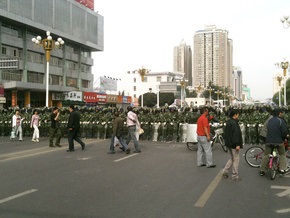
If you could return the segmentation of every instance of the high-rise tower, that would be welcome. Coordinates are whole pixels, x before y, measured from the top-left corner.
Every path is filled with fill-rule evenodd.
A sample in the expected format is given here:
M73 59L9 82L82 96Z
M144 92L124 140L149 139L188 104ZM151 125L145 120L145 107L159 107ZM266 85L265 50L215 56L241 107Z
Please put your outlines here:
M177 72L180 72L184 73L184 78L188 80L187 86L192 86L192 51L190 46L188 45L182 40L182 41L179 46L175 46L174 49L174 65L173 70Z
M211 26L206 26L204 30L200 30L195 33L194 38L194 55L193 64L194 62L193 71L193 86L196 87L200 86L207 87L210 83L216 85L233 89L232 74L232 68L233 62L232 53L232 40L228 38L228 31L220 29L216 29L215 25L209 25Z

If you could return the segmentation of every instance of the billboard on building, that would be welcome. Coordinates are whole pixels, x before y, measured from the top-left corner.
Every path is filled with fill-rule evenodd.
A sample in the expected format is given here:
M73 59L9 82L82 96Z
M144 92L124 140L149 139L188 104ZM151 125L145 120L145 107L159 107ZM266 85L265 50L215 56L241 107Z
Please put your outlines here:
M117 79L115 79L108 77L100 77L100 90L105 92L106 91L117 91Z

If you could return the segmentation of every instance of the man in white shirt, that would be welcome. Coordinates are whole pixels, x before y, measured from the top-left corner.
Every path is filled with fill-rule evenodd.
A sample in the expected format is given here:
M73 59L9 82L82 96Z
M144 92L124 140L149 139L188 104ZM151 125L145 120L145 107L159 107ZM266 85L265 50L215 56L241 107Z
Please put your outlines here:
M133 139L135 149L134 153L139 153L141 152L138 141L136 137L136 129L137 127L140 128L140 123L139 123L137 115L133 112L133 108L130 106L128 106L127 109L128 110L127 117L127 125L129 132L126 143L128 146L132 138L132 141Z

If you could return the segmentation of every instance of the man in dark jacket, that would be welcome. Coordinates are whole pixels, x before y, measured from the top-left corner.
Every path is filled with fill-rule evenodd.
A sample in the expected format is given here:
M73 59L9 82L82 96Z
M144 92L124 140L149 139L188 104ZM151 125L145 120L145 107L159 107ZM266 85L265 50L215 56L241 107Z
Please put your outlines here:
M225 129L225 143L228 148L229 148L230 158L226 164L223 170L223 175L226 179L228 176L228 172L231 167L232 167L232 179L235 180L241 180L238 174L239 158L240 160L239 153L240 149L244 146L243 145L242 135L238 121L239 114L237 110L232 110L230 113L230 119L227 121Z
M287 169L287 164L285 152L284 142L287 137L288 131L286 123L284 119L282 119L283 117L283 111L279 108L274 110L274 112L273 116L268 122L267 129L266 142L264 154L261 165L259 174L261 176L265 175L266 167L268 163L269 159L269 155L272 151L272 145L276 145L279 146L277 150L278 150L279 156L280 154L279 163L280 173L284 173L290 169Z
M80 115L78 111L77 112L72 104L69 108L70 114L67 126L68 130L68 136L69 150L68 148L67 152L73 152L74 150L74 140L78 142L82 147L82 150L86 149L85 148L85 143L78 137L80 126Z
M115 137L117 138L122 146L121 150L126 151L126 154L129 154L130 152L130 150L123 137L123 131L124 123L124 119L120 117L118 112L115 112L115 118L113 128L113 133L111 138L110 151L109 150L108 154L113 154L115 153L114 148Z

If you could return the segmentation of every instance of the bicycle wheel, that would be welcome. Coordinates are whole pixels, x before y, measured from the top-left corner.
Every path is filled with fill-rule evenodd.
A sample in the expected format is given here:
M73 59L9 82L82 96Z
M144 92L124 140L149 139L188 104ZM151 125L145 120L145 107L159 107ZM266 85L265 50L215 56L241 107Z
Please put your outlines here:
M287 150L286 153L286 159L288 167L290 167L290 150Z
M191 142L187 142L186 144L188 149L192 151L197 151L197 143Z
M222 135L219 135L218 138L222 148L225 152L228 152L228 149L225 144L225 141Z
M290 156L286 156L286 163L289 168L290 168Z
M264 149L258 146L255 146L248 148L245 153L245 159L248 164L252 167L256 167L256 168L260 167L263 156Z
M278 169L278 164L277 159L275 156L272 161L273 161L272 164L271 168L269 169L270 175L270 179L273 180L274 180Z

